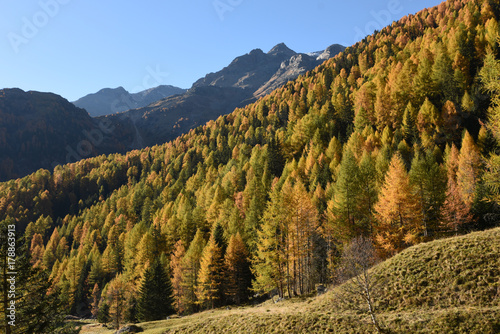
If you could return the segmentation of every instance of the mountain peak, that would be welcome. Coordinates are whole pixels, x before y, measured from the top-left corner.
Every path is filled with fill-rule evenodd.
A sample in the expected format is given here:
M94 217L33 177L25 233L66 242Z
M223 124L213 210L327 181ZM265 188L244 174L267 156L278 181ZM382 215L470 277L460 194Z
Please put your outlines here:
M284 54L291 57L292 56L296 54L296 52L287 47L285 43L281 43L279 44L278 44L274 47L268 52L268 55L273 55Z
M264 52L259 48L255 49L254 49L248 53L250 54L248 55L257 55L264 54Z
M345 49L345 47L341 45L337 44L334 44L330 46L321 53L318 55L317 59L320 60L325 60L333 57L339 53L344 51Z
M124 93L129 93L121 86L120 86L116 88L104 88L98 91L97 93L108 93L106 94L115 93L121 94Z

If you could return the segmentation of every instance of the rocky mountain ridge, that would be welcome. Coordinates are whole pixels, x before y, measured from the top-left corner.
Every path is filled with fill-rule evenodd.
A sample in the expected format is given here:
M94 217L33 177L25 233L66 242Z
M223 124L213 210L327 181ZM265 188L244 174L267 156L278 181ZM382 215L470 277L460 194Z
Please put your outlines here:
M184 93L187 90L169 85L161 85L136 93L130 93L121 86L113 89L111 88L104 88L95 93L87 95L73 102L72 103L76 106L87 110L90 116L95 117L107 115L143 107L162 99L170 96Z
M163 99L145 107L107 116L110 122L127 126L132 126L134 130L126 131L137 133L144 145L150 146L172 140L178 136L221 115L228 113L236 108L244 106L255 101L319 65L327 59L331 58L344 50L343 46L335 44L323 51L313 55L296 52L287 47L284 43L280 43L266 53L259 49L255 49L247 54L235 58L228 66L217 72L208 74L194 83L191 89L183 94Z

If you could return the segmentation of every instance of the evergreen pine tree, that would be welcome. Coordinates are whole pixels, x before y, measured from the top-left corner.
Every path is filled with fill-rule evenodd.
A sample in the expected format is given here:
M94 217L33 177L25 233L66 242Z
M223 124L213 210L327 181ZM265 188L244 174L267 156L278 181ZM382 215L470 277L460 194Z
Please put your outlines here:
M221 250L221 256L224 256L228 245L226 240L224 236L224 229L220 223L221 222L217 222L214 228L212 233L214 236L215 240L217 244Z
M225 288L224 289L231 302L238 304L245 301L248 298L252 275L250 270L249 255L248 251L239 233L231 236L226 254L224 259L226 272L225 271L224 284Z
M107 323L111 321L109 308L109 304L105 301L102 301L99 308L97 318L98 322L106 325Z
M424 237L427 237L429 233L438 231L440 217L440 211L445 198L446 183L444 182L445 176L441 169L435 160L434 155L430 153L424 154L417 153L412 162L410 173L410 181L414 188L416 198L419 202L419 206L421 213Z
M257 231L258 237L255 256L252 261L252 271L255 277L252 283L254 291L261 293L268 293L277 288L279 296L283 298L285 289L286 265L287 258L286 247L286 241L287 235L285 215L282 196L278 186L276 178L270 197L270 200L264 213L260 229Z
M438 127L440 122L439 114L438 110L435 106L430 100L426 98L424 102L420 108L417 117L417 128L421 136L421 142L424 147L429 148L433 147L436 139Z
M360 192L358 208L360 216L360 224L361 230L365 235L369 235L373 233L373 222L374 220L373 216L375 204L377 200L378 191L376 181L377 177L376 173L375 162L370 153L364 152L359 165L359 182Z
M403 121L402 126L404 138L409 144L413 145L418 137L416 126L416 111L411 102L409 102L404 112L403 117Z
M137 315L137 301L136 297L132 294L127 300L126 303L126 307L124 316L125 320L129 322L136 323L138 322Z
M335 187L335 196L332 202L329 203L329 208L328 213L332 226L333 231L336 231L336 238L343 240L349 240L359 233L360 223L358 220L359 214L358 210L360 190L359 177L360 173L356 159L352 151L349 148L344 154L339 170Z
M145 272L139 291L139 295L137 307L138 309L138 320L143 321L150 321L161 320L174 312L173 308L172 287L169 275L159 260L156 260Z
M436 52L435 61L433 65L432 70L431 77L433 82L433 86L435 90L433 93L438 97L440 97L440 102L443 103L448 100L453 101L458 100L457 87L454 77L454 73L451 60L447 53L446 47L438 43Z

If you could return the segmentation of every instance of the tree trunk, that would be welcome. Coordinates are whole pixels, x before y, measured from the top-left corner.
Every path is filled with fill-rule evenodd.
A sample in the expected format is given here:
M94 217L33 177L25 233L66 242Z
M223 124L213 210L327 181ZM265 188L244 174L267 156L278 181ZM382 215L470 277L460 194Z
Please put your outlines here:
M368 307L371 319L374 326L379 334L383 333L383 332L376 318L375 311L373 305L370 289L369 277L367 271L363 272L364 278L364 283L365 297Z

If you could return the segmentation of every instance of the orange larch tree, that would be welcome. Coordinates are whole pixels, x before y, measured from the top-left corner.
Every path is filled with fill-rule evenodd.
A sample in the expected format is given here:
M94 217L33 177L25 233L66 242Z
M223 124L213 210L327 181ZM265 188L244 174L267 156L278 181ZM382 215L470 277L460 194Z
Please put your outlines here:
M413 190L411 186L409 176L407 172L403 161L399 154L395 154L392 159L381 190L377 204L375 206L375 216L378 221L378 225L375 230L375 238L383 256L391 256L409 246L418 243L422 229L421 211L418 202L413 194Z

